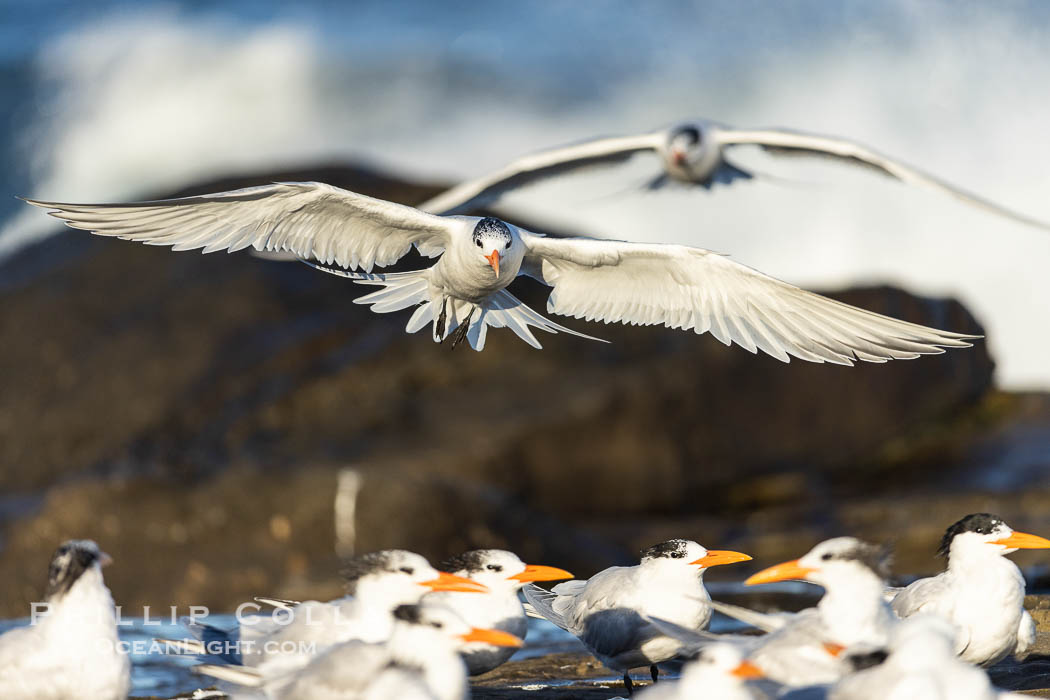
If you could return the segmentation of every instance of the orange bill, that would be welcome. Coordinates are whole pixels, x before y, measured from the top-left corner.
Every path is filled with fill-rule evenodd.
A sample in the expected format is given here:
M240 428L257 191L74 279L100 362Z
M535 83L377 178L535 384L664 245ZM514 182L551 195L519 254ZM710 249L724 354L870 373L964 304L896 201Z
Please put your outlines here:
M522 582L547 581L559 580L572 578L573 574L565 570L553 567L538 565L527 565L525 570L507 578Z
M797 560L791 560L765 569L753 575L745 580L745 585L751 585L790 580L803 580L816 569L800 566Z
M500 260L500 255L499 251L495 250L489 255L485 256L491 266L494 270L497 277L499 276Z
M751 556L739 552L724 550L708 550L706 555L690 563L704 568L741 562L751 560Z
M731 674L737 677L747 679L755 679L765 677L763 672L758 666L746 660L741 662L738 666L731 671Z
M827 653L834 657L838 657L847 648L841 645L829 642L825 642L823 646Z
M420 584L429 588L433 591L452 592L476 592L485 593L489 592L488 587L483 584L473 581L467 578L458 576L444 572L440 572L437 578L425 581Z
M1013 532L1009 537L992 542L995 544L1018 549L1037 549L1050 548L1050 540L1036 535L1020 532Z
M470 632L459 637L464 641L469 642L481 642L496 646L513 647L522 647L523 641L514 635L499 630L491 629L472 628Z

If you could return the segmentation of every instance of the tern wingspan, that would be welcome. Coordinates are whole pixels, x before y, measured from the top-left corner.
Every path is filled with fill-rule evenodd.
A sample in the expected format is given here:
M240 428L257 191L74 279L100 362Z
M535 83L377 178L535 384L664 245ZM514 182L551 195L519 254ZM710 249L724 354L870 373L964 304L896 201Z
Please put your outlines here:
M1050 224L1016 212L964 190L939 178L896 160L883 155L865 146L849 140L784 129L741 130L720 128L718 132L719 142L725 146L749 144L760 146L773 153L811 155L830 158L870 168L906 183L927 187L949 195L968 204L1033 227L1050 230Z
M454 187L419 205L421 210L446 215L460 213L491 203L508 191L586 167L616 163L625 160L642 151L653 151L659 148L664 138L663 131L649 134L594 139L572 145L546 150L523 157L494 172Z
M787 363L790 355L808 361L852 365L855 360L878 362L942 353L945 347L968 347L975 336L937 330L873 313L792 286L708 250L675 245L650 244L583 238L559 238L540 236L519 230L527 250L521 271L553 287L548 303L548 312L592 320L640 325L660 325L703 333L709 332L726 345L735 342L751 352L762 351Z
M69 226L98 234L155 245L170 245L174 250L235 251L250 247L262 251L289 251L302 258L364 270L392 264L409 252L413 245L425 256L434 257L446 248L459 223L409 207L361 195L321 183L280 183L202 196L124 204L72 204L25 200L29 203L50 210L50 214L66 222Z

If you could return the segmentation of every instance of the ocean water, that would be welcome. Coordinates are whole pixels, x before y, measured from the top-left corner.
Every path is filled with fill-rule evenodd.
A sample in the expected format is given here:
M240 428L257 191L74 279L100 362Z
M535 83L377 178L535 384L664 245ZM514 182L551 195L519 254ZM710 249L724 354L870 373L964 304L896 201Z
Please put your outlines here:
M801 0L793 3L598 0L594 2L352 2L57 0L0 1L0 249L0 258L56 230L51 220L14 199L13 194L71 200L115 200L147 196L220 175L355 158L409 176L453 179L484 172L523 152L596 135L646 130L696 114L743 126L786 126L855 138L1028 214L1050 220L1050 141L1045 126L1050 104L1050 4L1034 0L1005 3L892 0L885 2ZM1047 388L1050 368L1044 358L1050 325L1042 322L1050 295L1050 234L997 219L944 196L839 166L742 152L737 159L766 176L730 189L641 192L638 185L655 171L644 157L621 169L590 173L509 196L505 208L589 234L637 240L671 241L712 248L788 281L819 287L890 281L924 294L959 296L985 323L1004 386Z

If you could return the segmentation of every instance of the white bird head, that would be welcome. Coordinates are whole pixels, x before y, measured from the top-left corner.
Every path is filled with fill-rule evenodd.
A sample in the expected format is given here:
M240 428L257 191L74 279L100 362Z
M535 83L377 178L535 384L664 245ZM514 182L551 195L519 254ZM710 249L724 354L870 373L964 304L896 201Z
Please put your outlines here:
M512 227L497 218L485 217L476 222L472 235L472 242L487 265L493 269L496 277L500 276L501 265L505 270L512 267L516 276L524 251L520 238L514 234ZM507 264L516 261L513 267Z
M423 595L431 591L489 592L485 586L474 581L437 570L422 556L405 550L385 550L356 557L347 563L343 570L347 592L357 598L392 608L398 604L418 602Z
M813 582L828 588L833 586L846 587L858 582L873 579L882 582L888 575L890 554L887 548L863 542L853 537L840 537L823 541L801 558L776 565L763 570L750 577L744 582L749 585L789 580L803 580Z
M1050 540L1039 536L1012 530L1000 517L986 513L978 513L965 516L947 529L937 553L950 559L971 556L981 556L991 553L1003 555L1022 549L1037 549L1050 548Z
M48 574L47 599L51 600L67 593L81 578L86 573L94 571L101 577L101 567L111 563L112 559L99 549L98 545L92 540L70 540L59 546L54 553L50 562Z
M440 565L441 569L482 584L494 592L504 591L515 592L528 582L551 581L572 578L573 574L562 569L539 565L527 565L516 555L508 551L496 549L470 551L443 561Z
M696 660L686 665L682 672L682 683L691 688L694 684L698 688L712 686L713 682L729 680L734 680L738 683L748 679L762 678L765 674L756 665L745 659L740 649L729 643L714 643L703 647Z
M667 173L677 180L694 183L704 183L710 178L721 162L721 149L716 136L717 127L710 122L703 120L695 120L676 125L668 129L666 142L661 153Z
M695 541L680 539L674 539L649 547L641 552L641 565L646 566L668 568L679 568L703 571L714 566L729 564L750 560L750 556L739 552L724 550L708 550Z
M474 628L462 619L457 613L447 606L430 602L402 605L394 609L395 627L390 640L391 645L397 647L400 652L408 652L416 650L423 654L429 649L446 645L458 649L470 642L483 642L496 646L520 647L523 643L519 637L498 630Z

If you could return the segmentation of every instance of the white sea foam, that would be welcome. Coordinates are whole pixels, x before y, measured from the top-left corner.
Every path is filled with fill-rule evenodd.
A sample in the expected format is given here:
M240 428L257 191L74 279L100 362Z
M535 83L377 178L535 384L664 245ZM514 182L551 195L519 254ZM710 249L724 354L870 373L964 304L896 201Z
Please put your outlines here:
M333 48L314 27L289 21L251 28L164 11L103 20L56 40L40 57L41 78L59 89L25 142L35 158L33 196L71 200L118 200L169 189L209 176L354 155L412 174L458 177L485 171L524 151L599 134L647 129L694 113L745 126L782 125L857 138L1015 209L1050 220L1050 143L1044 121L1050 102L1040 86L1050 84L1046 29L993 5L956 13L951 7L901 2L887 5L892 21L919 28L893 42L861 28L788 49L762 49L759 60L735 50L722 64L703 64L689 43L664 40L638 73L607 77L603 87L557 105L558 75L516 96L514 66L505 59L518 48L501 43L498 34L463 33L449 49L460 57L500 66L484 79L461 80L472 64L430 60L427 54L396 56ZM539 212L541 219L621 238L676 241L732 253L736 259L793 282L819 286L888 281L928 294L957 295L985 322L1003 385L1050 386L1050 371L1041 349L1050 343L1050 325L1042 322L1050 292L1044 261L1050 259L1050 235L997 219L938 194L836 166L774 159L759 153L742 153L743 163L799 184L761 181L715 191L675 191L615 196L653 172L644 159L621 171L582 175L565 186L542 186L508 197L507 209ZM0 256L54 229L40 212L25 210L0 230ZM696 42L721 40L719 27L696 27Z

